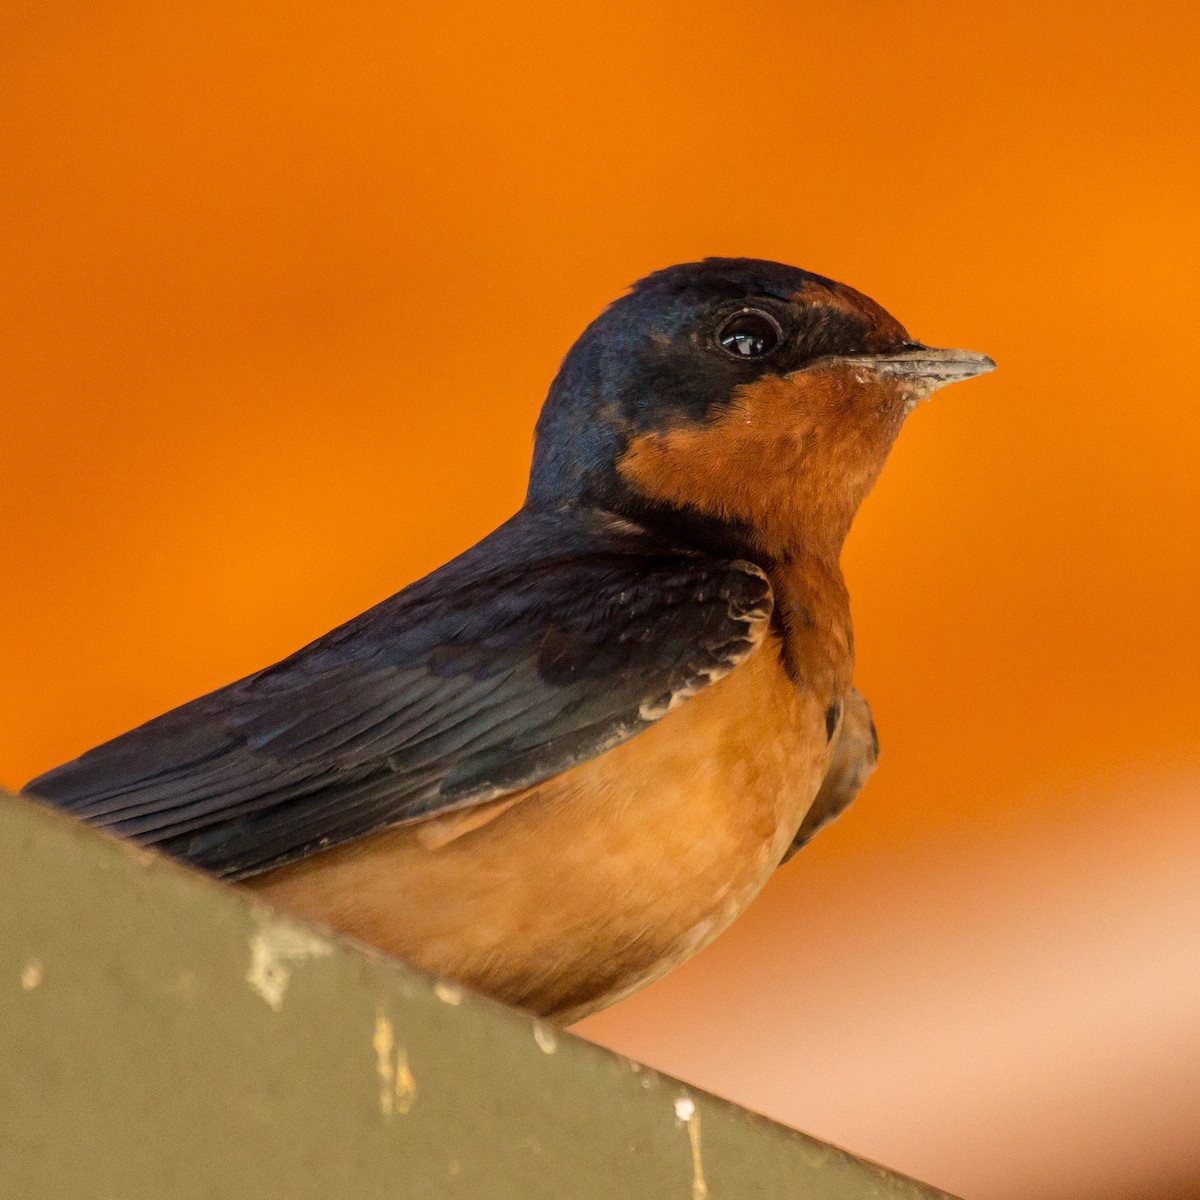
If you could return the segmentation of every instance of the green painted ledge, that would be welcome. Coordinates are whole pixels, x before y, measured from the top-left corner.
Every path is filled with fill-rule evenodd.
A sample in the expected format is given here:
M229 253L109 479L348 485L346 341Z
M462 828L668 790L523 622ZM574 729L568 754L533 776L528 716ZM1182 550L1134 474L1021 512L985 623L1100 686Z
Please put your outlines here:
M705 1199L940 1197L938 1192L719 1100L549 1026L278 914L236 890L25 801L0 796L0 1194L15 1200L231 1200L458 1197L582 1200L593 1197Z

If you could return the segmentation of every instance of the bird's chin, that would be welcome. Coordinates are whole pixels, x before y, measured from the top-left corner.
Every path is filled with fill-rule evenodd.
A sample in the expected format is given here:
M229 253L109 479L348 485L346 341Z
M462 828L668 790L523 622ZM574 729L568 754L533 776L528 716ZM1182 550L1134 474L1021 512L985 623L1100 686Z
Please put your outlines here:
M931 400L936 388L917 381L902 384L899 390L905 415L912 412L920 403Z

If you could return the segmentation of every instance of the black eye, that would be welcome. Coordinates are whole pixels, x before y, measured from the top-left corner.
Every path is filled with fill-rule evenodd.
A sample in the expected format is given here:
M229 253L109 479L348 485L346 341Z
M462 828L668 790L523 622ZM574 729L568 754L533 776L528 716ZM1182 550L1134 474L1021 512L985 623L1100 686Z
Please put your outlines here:
M737 358L757 358L768 354L778 346L782 339L782 331L777 321L769 313L754 309L743 309L728 317L719 328L716 335L719 345L728 353Z

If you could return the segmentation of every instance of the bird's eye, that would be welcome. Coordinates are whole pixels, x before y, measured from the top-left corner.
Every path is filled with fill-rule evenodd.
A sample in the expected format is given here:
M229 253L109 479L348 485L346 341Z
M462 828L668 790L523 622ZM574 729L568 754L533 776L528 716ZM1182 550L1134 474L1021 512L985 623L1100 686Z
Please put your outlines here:
M768 313L755 309L742 309L728 317L717 330L716 339L721 348L734 357L747 359L763 357L775 349L782 340L782 331L777 321Z

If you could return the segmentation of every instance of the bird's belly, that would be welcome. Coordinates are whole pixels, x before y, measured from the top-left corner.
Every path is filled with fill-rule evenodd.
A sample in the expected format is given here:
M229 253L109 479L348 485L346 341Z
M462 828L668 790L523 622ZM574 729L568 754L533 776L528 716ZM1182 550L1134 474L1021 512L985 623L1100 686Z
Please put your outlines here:
M787 849L824 776L830 758L823 711L829 700L798 689L786 678L773 639L746 663L629 741L553 779L483 808L391 829L248 881L267 898L507 1002L566 1022L581 1018L656 978L704 946L733 920L765 884Z

